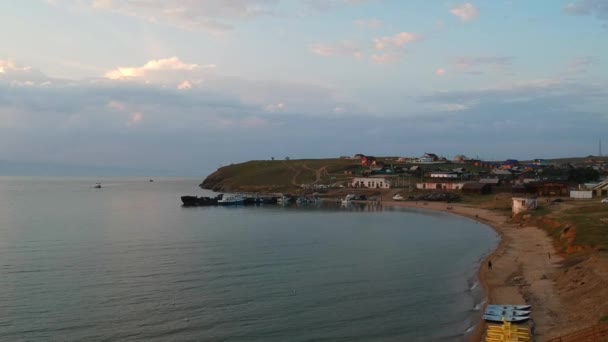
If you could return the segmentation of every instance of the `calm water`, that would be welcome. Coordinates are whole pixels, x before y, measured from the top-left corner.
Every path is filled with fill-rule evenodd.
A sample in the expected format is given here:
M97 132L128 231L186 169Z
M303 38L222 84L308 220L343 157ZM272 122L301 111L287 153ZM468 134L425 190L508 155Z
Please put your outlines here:
M158 179L152 184L147 179L101 180L107 188L91 189L97 179L26 178L0 177L0 340L7 341L352 341L404 341L459 340L475 320L476 313L473 309L481 298L474 280L478 261L498 242L495 233L485 226L454 216L413 211L348 208L285 208L279 207L181 208L179 195L204 193L195 187L200 180L176 180Z

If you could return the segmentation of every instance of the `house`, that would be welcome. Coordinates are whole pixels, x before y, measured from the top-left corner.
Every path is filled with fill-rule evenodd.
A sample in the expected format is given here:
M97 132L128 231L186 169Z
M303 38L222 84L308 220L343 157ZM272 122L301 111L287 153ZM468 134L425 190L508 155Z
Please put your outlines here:
M463 193L476 194L481 195L490 194L492 191L492 187L490 184L477 182L468 182L463 185L462 189Z
M426 182L422 183L417 183L415 187L419 190L440 190L449 191L462 190L464 183L446 182Z
M453 162L456 163L465 163L470 159L463 155L457 155L453 158Z
M459 173L451 171L432 171L434 172L430 172L430 177L433 178L437 178L454 179L458 179L460 175L459 174Z
M417 162L420 163L431 163L435 162L439 160L439 158L436 154L432 153L425 153L424 155L417 159Z
M372 156L364 156L360 158L362 167L363 166L367 166L368 167L375 163L376 162L376 158Z
M354 178L351 184L352 187L357 188L378 188L389 189L391 184L390 181L384 178L368 177L361 177L359 178Z
M536 182L524 184L530 193L535 193L539 196L569 196L569 188L567 183L563 182L554 182L550 181L544 182Z
M511 169L519 165L519 161L514 159L506 159L502 164L502 168L506 170L509 169Z
M592 190L594 195L600 197L608 197L608 180L605 180L601 182L592 187L591 190Z
M493 186L499 186L501 181L501 179L499 178L481 178L479 181L480 183L489 184Z
M546 166L548 165L548 161L544 159L534 159L532 164L536 165L537 166Z
M513 215L516 215L522 212L533 210L537 208L537 199L533 197L513 197L512 200L512 209Z

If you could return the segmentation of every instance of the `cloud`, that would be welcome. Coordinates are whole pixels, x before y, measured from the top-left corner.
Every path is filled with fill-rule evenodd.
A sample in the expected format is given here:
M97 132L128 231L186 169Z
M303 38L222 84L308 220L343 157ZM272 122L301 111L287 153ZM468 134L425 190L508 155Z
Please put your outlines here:
M407 32L402 32L396 34L392 36L388 36L374 39L374 47L377 49L384 49L388 48L401 47L405 45L416 41L420 39L420 36L416 34Z
M152 23L163 22L184 29L198 29L216 33L222 33L233 29L232 22L236 21L249 20L263 16L273 15L276 7L280 0L159 0L134 1L112 0L96 0L85 2L78 0L62 0L61 3L69 7L87 7L96 11L106 11L142 19ZM61 2L56 0L54 5Z
M390 53L385 53L383 54L375 54L371 56L371 58L374 64L383 65L396 63L399 59L400 56L396 54Z
M384 26L384 22L382 20L376 19L359 19L353 21L353 25L360 28L371 29L375 29L380 28Z
M601 20L608 20L608 2L604 0L577 0L568 4L564 9L565 13L570 15L585 16L591 15Z
M139 124L143 121L144 115L140 112L135 112L131 114L127 123L127 126L131 127Z
M361 49L352 42L350 41L342 41L337 43L329 44L314 44L309 47L310 51L315 54L324 57L345 55L346 56L350 56L356 59L361 59L363 55Z
M473 4L469 3L464 4L460 5L453 8L450 11L453 15L457 17L463 22L467 22L472 21L478 18L479 14L478 10Z
M213 64L202 66L195 64L186 64L177 57L173 57L156 60L152 60L140 67L122 67L106 72L104 76L109 79L114 80L123 80L143 78L150 73L166 71L190 71L202 68L213 68L217 67Z
M436 69L435 73L436 75L442 77L440 76L444 76L448 73L447 72L446 70L442 68L437 68L439 69Z
M114 111L124 111L126 108L126 106L122 103L121 102L112 100L113 101L108 102L106 106L108 108Z
M562 72L561 76L579 76L587 72L590 66L592 66L595 62L595 58L588 56L578 57L573 59L566 64L566 69Z
M192 83L186 80L177 85L177 89L181 90L185 90L192 89L193 86Z
M461 56L453 59L453 63L460 72L471 74L483 74L489 69L503 72L509 69L512 64L513 58L509 56Z
M270 104L269 104L264 107L264 111L273 113L276 112L280 112L286 110L287 107L286 104L282 103Z

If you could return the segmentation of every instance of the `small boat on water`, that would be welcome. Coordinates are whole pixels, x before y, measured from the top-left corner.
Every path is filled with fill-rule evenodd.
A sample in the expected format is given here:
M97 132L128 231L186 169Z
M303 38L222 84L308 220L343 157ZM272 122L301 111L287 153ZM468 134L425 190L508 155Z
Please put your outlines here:
M494 315L490 315L486 314L482 316L484 320L494 322L503 322L503 321L515 323L524 322L528 320L529 320L529 316L510 316Z
M488 308L490 309L486 309L485 314L492 315L515 316L526 316L528 315L532 312L528 310L503 310Z
M486 310L490 309L503 310L530 310L532 306L530 305L488 305L486 309Z
M98 189L102 188L102 187L100 183L96 183L94 187L94 188Z
M282 197L277 198L277 203L280 204L287 204L291 202L291 198L283 195L284 196L280 196Z
M243 204L245 199L243 196L237 194L235 195L225 195L220 199L217 201L218 205L234 205Z

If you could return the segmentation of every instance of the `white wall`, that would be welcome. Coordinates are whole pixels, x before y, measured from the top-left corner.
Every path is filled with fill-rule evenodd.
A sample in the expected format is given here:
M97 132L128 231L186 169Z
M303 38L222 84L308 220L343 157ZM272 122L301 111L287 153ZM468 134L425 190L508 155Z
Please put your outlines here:
M576 191L572 190L574 191L570 191L570 196L571 198L580 199L591 199L593 194L593 191Z

